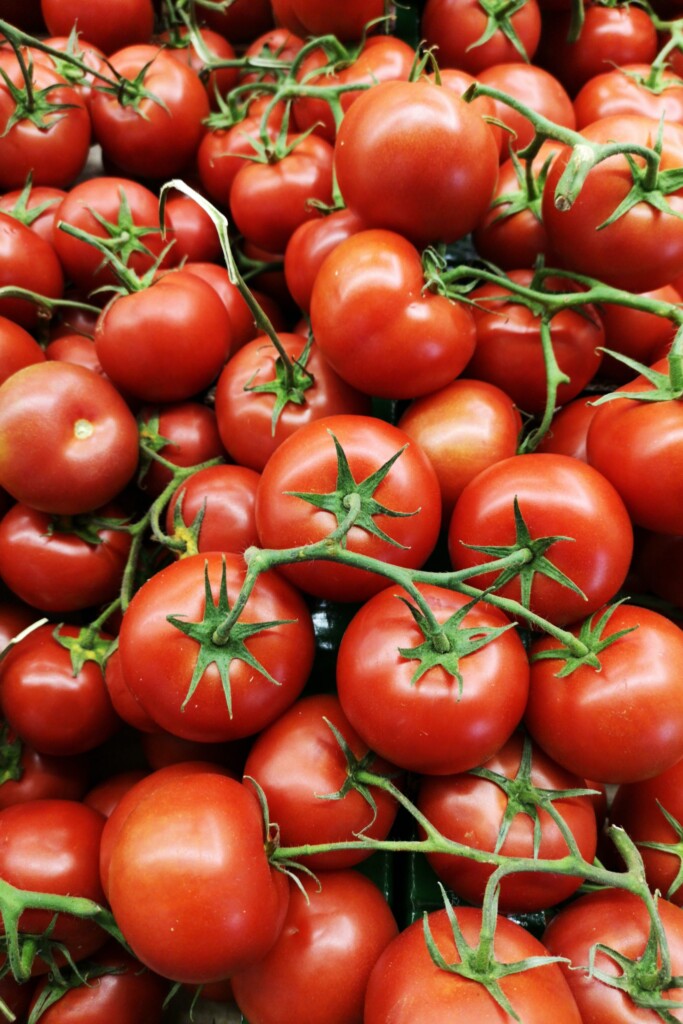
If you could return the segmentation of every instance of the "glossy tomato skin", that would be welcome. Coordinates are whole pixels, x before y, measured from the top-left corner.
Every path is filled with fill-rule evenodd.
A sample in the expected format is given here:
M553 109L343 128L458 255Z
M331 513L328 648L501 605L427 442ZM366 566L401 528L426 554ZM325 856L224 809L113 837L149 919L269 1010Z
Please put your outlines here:
M314 381L303 393L304 403L287 402L279 415L274 430L272 421L276 398L272 392L249 391L248 387L275 380L278 354L268 336L260 335L242 346L228 361L219 376L215 396L215 408L219 433L226 451L235 462L256 471L262 471L271 455L286 439L303 426L325 417L342 414L367 415L370 411L369 397L341 378L314 340L305 366ZM278 336L291 361L300 360L307 339L293 333L281 332Z
M539 808L540 842L534 854L534 820L523 811L517 811L503 844L498 847L498 839L508 801L506 793L496 782L469 774L422 778L418 798L419 809L442 834L457 842L480 849L499 852L507 856L548 859L559 859L569 854L569 848L558 827L546 810ZM502 879L499 903L500 913L531 912L551 907L569 898L581 884L580 876L526 872L516 872ZM440 880L466 902L481 905L487 881L493 871L492 867L474 860L447 855L431 854L427 858ZM596 816L590 795L553 800L553 805L574 837L584 859L592 864L597 845ZM531 757L531 785L540 790L562 790L588 788L583 778L563 770L534 745ZM517 732L482 768L506 779L517 779L522 755L522 736Z
M113 913L135 955L152 970L172 980L199 984L219 980L263 958L281 931L288 900L286 876L270 866L265 855L262 814L253 791L226 776L207 773L169 780L131 810L114 845L109 870L109 895ZM155 907L152 921L147 909Z
M427 0L422 13L421 26L422 33L428 45L438 47L437 58L440 65L462 69L476 76L489 66L509 61L520 61L524 59L508 37L498 28L489 39L480 42L487 28L487 14L484 8L471 0ZM528 59L532 59L539 43L541 32L541 14L539 6L534 0L527 0L512 13L510 22Z
M18 370L26 366L45 361L45 354L42 348L29 332L14 321L6 317L0 317L0 385Z
M389 509L410 514L396 518L381 514L373 516L373 522L401 546L396 546L360 527L352 527L348 535L348 545L350 549L392 564L419 567L426 561L438 538L441 516L441 500L438 479L426 455L404 432L382 421L363 416L339 415L326 417L302 427L277 449L264 468L257 493L256 512L257 529L263 546L280 548L307 544L325 537L338 526L334 515L286 492L291 491L325 493L335 491L337 479L337 458L332 433L344 450L356 484L364 480L400 451L404 449L375 491L375 499ZM384 577L348 566L316 561L281 566L281 573L308 593L333 600L360 601L385 587Z
M490 66L482 71L477 77L481 83L496 89L520 101L533 110L565 128L573 129L576 124L576 117L570 97L560 82L549 72L535 65L521 62L501 62ZM508 152L508 146L515 150L521 150L532 141L534 130L530 120L502 101L494 99L495 117L511 130L505 133L504 152Z
M504 1019L502 1010L480 983L443 970L434 963L425 944L422 920L418 920L402 932L382 953L371 974L365 1000L363 1024L432 1024L436 1021L458 1020L459 1024L498 1024ZM573 997L558 965L553 962L500 980L500 985L519 1017L527 1024L547 1024L549 1007L555 1024L581 1024L581 1019ZM520 925L499 915L495 925L494 954L501 963L515 962L530 956L547 956L544 946ZM447 963L460 962L445 909L428 914L427 922L439 950ZM478 942L482 925L482 912L476 908L455 906L454 911L466 942L473 946Z
M645 903L634 894L614 889L605 889L582 897L559 912L544 932L543 941L552 954L568 958L569 963L562 963L560 967L572 991L583 1020L596 1020L603 1024L635 1024L642 1021L655 1022L660 1015L646 1009L637 1007L626 993L604 983L588 971L591 948L598 942L633 960L638 959L644 952L650 931L650 920ZM657 905L669 951L672 975L680 975L683 964L683 910L659 898ZM594 961L596 969L611 975L621 974L621 967L598 949ZM661 992L662 997L677 1001L681 1000L681 989L672 988ZM672 1007L670 1013L674 1020L683 1020L681 1008Z
M349 870L321 872L319 888L310 878L304 881L304 893L291 882L288 910L280 936L264 959L252 967L233 976L232 981L235 998L243 1014L258 1024L276 1024L285 1019L307 1024L355 1024L362 1019L364 996L370 972L382 952L398 933L397 924L385 899L373 882L359 873ZM345 977L344 986L339 985L340 976Z
M169 534L173 534L175 513L177 508L183 523L190 527L196 516L204 509L198 540L198 551L203 552L220 550L240 553L259 542L255 521L255 505L256 491L260 477L257 472L241 465L219 465L200 470L185 480L177 489L168 505L166 515L166 529Z
M33 186L27 196L24 195L24 188L4 192L0 197L0 211L11 214L46 240L51 242L56 209L67 194L63 189L59 189L48 186Z
M117 596L131 543L130 535L125 531L110 527L92 526L93 540L87 539L76 532L78 524L57 520L22 503L16 503L0 521L0 578L26 603L49 612L69 612L107 603ZM121 507L108 506L98 512L103 517L125 521L126 514Z
M350 41L360 39L371 22L383 18L385 12L380 0L334 0L321 6L316 0L289 0L288 6L297 23L305 30L303 34L322 35L329 33L335 35L342 41Z
M98 873L98 849L105 818L96 811L77 801L58 799L40 799L5 808L0 813L0 877L21 889L33 891L84 897L102 904L104 899ZM104 945L107 934L94 922L60 913L55 922L51 937L64 943L75 961L81 959ZM55 917L51 911L32 909L21 914L19 925L22 932L35 934L43 932ZM45 974L48 966L38 957L33 968L33 974Z
M12 777L13 773L8 765L8 756L3 748L2 754L3 762L3 770L0 776L0 809L20 803L43 799L62 799L78 801L82 798L88 785L89 777L87 758L81 755L60 757L42 754L25 743L18 741L21 748L18 755L17 777ZM3 747L9 742L9 738L4 738Z
M306 221L296 229L288 241L284 256L284 270L288 288L293 298L302 311L309 312L312 291L317 273L325 257L341 242L364 227L361 218L351 210L345 208L333 212L327 216Z
M242 556L232 553L213 552L184 558L154 575L136 593L123 618L119 641L124 678L142 705L159 726L183 738L213 743L250 735L265 727L296 699L304 685L312 665L314 641L310 615L301 596L276 573L261 574L239 621L254 622L294 620L259 633L247 641L247 648L279 684L274 683L240 659L233 659L229 669L233 712L229 712L216 662L209 663L192 698L183 709L199 652L199 643L166 619L172 615L187 623L202 621L205 608L205 575L207 571L214 602L218 600L222 569L225 564L228 598L232 607L247 570Z
M42 753L60 756L83 753L93 749L116 732L121 722L112 707L105 687L102 670L95 661L86 661L78 672L74 672L69 651L52 635L55 631L62 637L77 637L79 632L77 627L65 625L56 628L49 624L36 628L13 647L3 660L0 678L0 699L3 715L18 735Z
M61 298L64 291L64 274L53 246L38 234L9 214L0 212L0 287L10 286L24 288L51 299ZM27 299L3 298L0 302L0 314L30 330L39 322L39 308Z
M351 724L371 749L403 769L430 775L446 775L469 770L491 757L508 739L522 718L528 691L529 669L524 647L514 630L507 630L496 639L458 661L463 684L461 692L457 678L441 664L428 669L420 678L413 679L421 664L418 658L406 654L426 641L402 598L406 593L399 587L389 587L366 602L357 612L342 637L337 664L337 689L342 709ZM430 585L420 585L420 590L440 625L465 606L469 599L452 591ZM502 613L479 602L463 618L463 629L499 629L510 624Z
M99 47L108 55L125 46L148 42L153 29L154 11L151 0L122 0L117 6L117 18L111 18L111 10L106 0L41 0L41 12L51 35L69 35L76 20L82 37Z
M355 210L367 225L399 232L419 247L440 241L452 242L466 235L484 214L495 186L498 166L498 147L490 131L479 115L454 93L426 81L381 83L361 95L344 118L335 142L335 166L339 187L347 206Z
M624 503L605 476L570 456L533 453L501 461L481 473L465 488L457 502L449 527L448 542L452 566L458 569L485 564L491 557L466 545L515 545L514 503L515 497L532 539L555 536L573 539L557 540L546 550L546 557L581 589L583 596L537 572L532 580L530 609L559 625L573 622L590 614L615 595L626 578L633 548L633 530ZM516 578L496 591L502 596L520 600L520 580ZM489 573L469 579L474 586L490 586L495 578ZM610 522L609 533L601 528L604 522Z
M215 412L210 406L198 401L187 401L142 408L138 414L141 439L165 459L177 467L190 467L225 456L225 451L221 442ZM150 499L158 497L173 478L171 470L151 458L143 476L139 480L140 485Z
M358 791L351 789L339 800L322 799L342 790L348 775L346 758L328 723L336 728L359 760L368 755L368 748L348 722L335 695L315 694L299 700L257 738L245 762L244 775L255 780L265 792L272 820L278 823L281 845L290 846L353 841L359 833L378 839L386 838L396 816L397 806L395 799L381 789L372 789L376 812ZM366 859L371 851L350 849L325 852L297 859L315 871L351 867ZM374 773L395 775L396 769L376 757L367 768Z
M26 367L13 375L0 387L0 483L14 498L44 512L69 515L89 512L104 505L119 494L132 478L138 463L138 436L135 418L113 385L93 371L68 363L48 361Z
M177 402L190 398L209 386L218 375L228 355L230 346L230 327L228 313L214 289L195 275L181 269L164 274L144 290L120 296L104 310L97 322L95 340L98 357L107 376L126 393L148 402Z
M637 781L661 773L683 757L683 718L680 707L680 676L683 659L683 632L676 624L655 611L626 604L618 606L611 616L603 634L607 637L622 629L636 628L607 647L599 655L601 671L587 665L580 666L565 678L556 678L565 663L554 657L534 661L535 655L556 649L557 642L548 637L535 642L531 650L532 667L529 700L525 714L525 722L533 737L548 754L571 771L604 782L617 783Z
M323 261L313 284L310 308L311 327L321 351L344 380L366 394L392 398L412 398L431 393L448 384L463 371L474 351L476 338L473 318L466 306L425 289L425 278L419 251L398 233L379 229L358 232L340 243ZM392 309L392 317L386 317L386 309Z
M547 452L566 455L587 462L587 434L592 420L597 410L591 399L579 396L555 412L549 430L536 449L539 453Z
M663 70L661 74L661 84L655 91L640 83L651 73L651 64L628 64L613 68L607 68L600 74L586 82L574 99L573 104L576 115L576 125L578 130L603 118L624 115L634 115L680 123L683 119L683 89L680 78L672 71Z

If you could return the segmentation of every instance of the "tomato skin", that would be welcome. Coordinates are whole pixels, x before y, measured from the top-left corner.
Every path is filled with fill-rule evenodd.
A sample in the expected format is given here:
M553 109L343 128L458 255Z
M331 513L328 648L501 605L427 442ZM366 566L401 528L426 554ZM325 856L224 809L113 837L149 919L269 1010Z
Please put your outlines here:
M497 461L516 455L518 437L522 426L521 417L512 400L504 391L484 381L460 378L433 393L414 400L399 419L398 425L423 448L436 470L442 493L444 522L448 522L458 497L468 482L485 468Z
M261 810L252 790L223 775L207 773L171 779L132 808L113 847L109 871L109 895L113 913L135 955L152 970L172 980L200 984L221 979L260 960L272 946L282 927L288 900L287 880L266 861ZM146 908L155 906L153 921ZM204 940L208 933L212 936L209 946Z
M242 465L220 465L199 470L180 485L172 497L166 511L166 531L172 534L175 509L180 505L181 516L184 523L190 526L205 504L205 510L198 536L198 551L203 552L220 550L243 553L248 547L258 544L258 537L255 521L255 505L256 491L260 477L258 473Z
M322 873L320 890L310 879L304 880L304 894L291 882L288 910L280 936L264 959L252 967L233 976L232 981L235 998L243 1014L258 1024L277 1024L285 1019L307 1024L355 1024L362 1019L365 990L370 973L380 954L399 931L388 904L374 883L359 873L349 870ZM344 987L339 987L340 975L345 979Z
M683 90L678 75L671 71L662 71L662 88L655 91L645 88L634 76L647 78L652 66L645 64L628 64L615 68L610 68L586 82L573 101L576 118L576 127L580 129L602 118L631 114L680 123L683 119Z
M578 397L557 411L553 417L549 430L536 449L538 453L553 453L567 455L587 463L587 433L597 409L590 398Z
M289 8L296 22L305 30L304 34L317 35L334 34L342 41L350 41L360 39L369 23L377 19L382 19L385 13L381 0L333 0L323 5L314 0L289 0Z
M116 732L121 723L109 700L100 666L92 661L86 661L78 673L74 673L69 652L53 636L56 627L49 623L35 629L14 646L3 659L0 677L0 701L4 717L18 735L41 753L59 756L83 753L93 749ZM78 637L79 627L62 625L58 627L59 637Z
M101 365L97 356L95 345L93 339L79 334L64 334L49 342L45 348L45 355L47 359L62 362L74 363L100 375L104 376Z
M86 368L63 362L48 361L21 369L0 386L0 484L15 498L41 511L56 514L75 515L99 508L118 495L132 478L138 463L138 434L135 419L121 396L107 380Z
M504 1013L481 983L442 970L433 962L425 943L422 920L417 920L402 932L382 953L371 974L365 999L364 1024L432 1024L436 1021L456 1020L461 1024L500 1024ZM581 1019L573 997L558 965L551 963L500 980L500 986L524 1024L546 1024L550 1006L555 1024L581 1024ZM502 963L515 962L530 956L546 956L547 952L542 944L520 925L505 917L497 916L495 926L494 951L496 959ZM447 963L460 962L445 909L428 914L427 921L437 946ZM473 946L478 942L482 925L482 912L476 908L454 906L453 910L467 943Z
M26 366L45 361L45 353L39 344L25 329L15 322L5 317L0 317L0 384L4 383L12 374Z
M395 232L376 229L357 232L334 248L322 263L314 282L311 297L310 316L313 333L322 352L341 377L366 394L394 398L412 398L433 392L449 383L461 373L474 351L475 331L472 315L464 305L425 289L425 277L419 252L410 242ZM387 318L386 309L392 309L392 316Z
M159 726L183 738L215 743L254 734L274 720L296 699L304 685L312 665L314 641L310 615L300 595L275 572L261 575L239 620L249 622L295 620L253 636L247 643L248 650L281 685L275 685L243 661L234 659L229 670L232 699L232 716L229 712L217 668L213 662L206 669L190 702L182 708L193 674L200 645L167 620L169 614L193 623L201 620L204 607L205 566L208 570L214 603L218 598L222 567L225 563L229 601L234 602L247 570L243 559L238 554L215 552L182 558L152 577L133 597L124 616L118 641L124 677L141 704Z
M104 527L94 528L100 542L91 543L70 530L70 523L55 523L51 517L22 503L16 503L0 521L0 576L8 587L26 603L49 612L69 612L107 603L117 596L131 543L130 535L125 531ZM108 506L98 512L104 517L126 519L123 508Z
M533 453L501 461L483 471L465 488L457 502L449 527L448 546L453 567L459 569L486 563L490 557L465 545L507 545L516 542L513 508L515 496L532 538L555 537L574 538L570 541L558 540L548 548L546 556L583 591L584 597L546 577L536 574L532 582L530 608L559 626L589 615L615 595L626 578L633 548L633 531L627 511L615 489L601 473L591 473L591 467L569 456ZM496 591L499 595L519 600L520 586L518 577ZM490 586L495 577L485 573L469 580L474 586ZM610 522L610 532L601 529L604 522Z
M344 209L335 211L327 216L306 221L296 229L288 241L284 256L284 269L287 286L295 302L305 312L309 312L312 292L316 276L325 257L344 240L364 228L361 218L351 210Z
M455 841L484 850L495 851L508 799L504 791L494 782L468 774L422 778L418 798L418 808L442 834ZM516 872L502 879L499 904L500 913L530 912L551 907L569 898L582 883L579 876L526 872ZM569 849L559 829L546 810L539 809L538 816L541 832L538 853L534 853L534 823L526 813L518 811L498 852L508 856L549 859L559 859L568 855ZM470 859L429 853L427 858L440 880L466 902L481 905L487 881L494 868ZM592 864L597 848L597 825L591 795L553 800L553 805L564 820L585 860ZM535 746L532 752L531 783L539 789L556 790L587 788L584 779L562 769ZM522 736L517 732L483 767L510 780L517 776L522 754Z
M339 800L319 799L324 795L339 792L348 777L346 758L326 721L335 726L359 760L368 754L368 749L346 718L336 696L329 694L315 694L298 700L279 718L258 736L245 762L244 776L255 779L266 794L271 819L278 823L281 846L294 846L351 841L360 833L376 839L386 838L395 818L397 805L393 797L379 789L372 789L377 814L354 788ZM366 859L371 850L335 850L297 859L316 872L351 867ZM379 759L374 759L368 769L377 774L395 774L395 769Z
M9 214L0 212L0 287L8 286L25 288L49 299L61 298L64 291L64 275L57 255L52 245L35 232ZM3 298L0 302L0 314L30 330L39 322L39 307L25 299Z
M109 817L126 792L148 774L143 769L132 769L110 776L87 791L82 799L84 803L101 813L105 818Z
M224 210L229 208L232 185L237 174L245 164L245 160L254 156L256 150L250 139L258 140L259 136L260 122L256 116L249 116L227 129L208 130L200 141L196 156L197 171L202 187L210 198ZM272 125L269 119L267 131L274 141L278 125Z
M247 385L258 384L275 379L278 354L268 336L260 335L241 347L226 364L219 377L215 397L215 407L219 433L225 449L236 463L257 471L262 471L271 455L283 442L300 428L324 417L343 414L364 415L370 412L370 399L340 377L314 340L306 366L314 379L313 385L305 391L303 405L288 401L279 416L274 431L272 423L275 395L267 392L262 393L246 390ZM307 340L299 335L284 332L279 334L279 339L291 360L300 359Z
M99 47L107 54L111 54L124 46L148 42L153 28L154 11L151 0L122 0L117 4L116 19L112 18L108 0L40 0L41 11L50 34L68 36L77 20L79 33L85 39Z
M550 923L543 936L543 941L552 954L567 957L571 963L562 963L559 968L567 980L584 1021L595 1020L603 1024L639 1024L644 1021L655 1023L660 1016L656 1012L636 1007L627 994L602 982L588 973L590 950L598 942L632 959L638 959L644 952L650 930L650 919L644 902L634 894L614 889L587 894L561 910ZM657 905L671 959L671 974L680 975L683 964L683 911L660 898ZM611 975L620 974L622 969L598 950L595 955L595 968ZM661 996L673 1000L681 1000L681 989L672 988L661 992ZM676 1020L683 1019L680 1009L672 1007L670 1014Z
M633 309L616 304L604 303L601 307L601 316L605 331L605 347L649 366L659 358L661 352L668 350L675 335L675 326L665 318L641 310ZM605 354L599 373L600 378L620 384L632 380L635 371L615 358ZM673 304L681 303L681 295L678 289L670 284L645 293L646 298Z
M161 275L147 288L115 299L103 312L97 322L95 336L97 353L105 373L125 393L149 402L179 402L192 397L208 387L218 375L228 355L230 346L230 324L228 314L216 291L195 275L180 269Z
M683 715L680 708L679 685L683 655L683 631L670 620L656 612L631 605L620 605L612 614L602 636L609 636L622 629L638 626L599 654L601 671L585 664L560 680L556 674L565 664L556 658L534 662L534 655L558 648L558 642L549 637L536 641L531 648L531 681L525 722L531 734L547 753L570 771L607 783L633 782L661 773L683 756Z
M158 727L143 708L127 684L122 671L120 660L120 653L117 647L110 655L106 662L104 675L106 688L113 707L120 719L141 733L156 731Z
M0 197L0 211L11 214L46 240L52 243L52 236L56 209L67 194L63 189L54 188L50 186L33 186L27 198L22 198L23 188L4 192ZM22 209L25 201L25 211Z
M450 243L469 233L486 210L497 180L498 148L490 130L475 111L451 91L426 81L381 83L360 95L343 119L335 145L335 166L339 187L347 206L355 210L368 226L397 231L419 247L441 241Z
M476 76L489 66L523 59L513 44L499 29L484 43L477 45L487 26L487 12L481 5L471 0L427 0L422 13L421 30L428 46L438 46L437 59L441 66L460 68ZM535 0L529 0L512 13L510 21L529 59L533 58L541 36L541 16L539 7Z
M323 418L300 428L273 453L264 469L257 493L256 512L257 529L264 547L291 547L322 539L337 527L335 516L285 492L290 491L325 493L335 491L337 476L336 451L330 432L336 437L344 450L356 482L362 481L408 444L375 491L375 499L390 510L416 513L395 518L380 514L372 518L376 525L404 547L397 547L359 527L352 527L347 538L349 549L394 564L416 567L423 565L437 541L441 517L441 499L437 476L426 455L403 431L379 420L364 416L338 415ZM386 586L383 576L332 562L313 562L281 566L280 572L307 593L337 601L360 601Z
M178 263L186 261L201 262L221 259L220 241L215 226L207 213L188 195L171 193L166 203L166 216L170 226L167 230L167 242L174 238L172 255Z
M480 83L497 89L521 101L535 111L562 126L573 130L576 124L575 112L570 98L563 86L552 74L534 65L517 62L509 63L500 62L485 68L477 77ZM530 143L534 135L533 126L528 119L501 101L494 99L495 116L512 131L508 144L515 150L520 150Z
M166 44L171 56L188 66L199 76L206 64L193 45L188 29L184 26L175 26L175 35L166 29L158 37L159 42ZM204 85L211 105L215 110L218 106L216 93L223 97L238 84L239 72L237 68L227 66L210 71L206 77ZM198 29L200 38L209 55L210 61L234 61L237 55L228 39L212 29L203 26Z
M153 448L157 436L168 441L157 452L174 466L187 468L213 459L225 457L225 451L220 438L215 411L209 406L195 400L168 404L158 407L143 407L138 416L142 440L151 443ZM172 479L172 471L151 458L140 485L150 498L158 497Z
M4 777L0 785L0 809L40 799L63 799L77 801L82 798L86 790L89 776L86 757L78 755L60 757L42 754L22 741L21 746L20 763L21 777L17 779Z
M418 647L425 639L401 597L406 595L401 587L389 587L370 599L358 610L341 639L337 665L337 691L345 716L370 748L403 769L431 775L446 775L468 770L485 761L501 748L521 720L527 698L529 670L524 649L517 634L511 630L460 661L463 693L458 697L458 680L440 665L432 668L416 681L412 680L420 661L399 654L399 649ZM469 599L440 587L422 584L419 588L440 624L466 605ZM499 628L510 622L503 614L479 602L464 617L464 628L486 627Z

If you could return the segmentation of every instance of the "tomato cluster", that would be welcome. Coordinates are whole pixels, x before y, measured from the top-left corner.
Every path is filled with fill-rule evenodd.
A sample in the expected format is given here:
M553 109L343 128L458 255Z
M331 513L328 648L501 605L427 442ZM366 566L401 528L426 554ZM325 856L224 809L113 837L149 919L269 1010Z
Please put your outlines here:
M682 608L683 468L683 21L666 9L589 1L578 12L552 0L414 0L398 6L379 0L119 0L113 19L110 0L33 0L0 19L0 1019L58 1024L186 1022L201 998L215 1019L265 1024L406 1024L523 1020L525 1024L683 1020Z

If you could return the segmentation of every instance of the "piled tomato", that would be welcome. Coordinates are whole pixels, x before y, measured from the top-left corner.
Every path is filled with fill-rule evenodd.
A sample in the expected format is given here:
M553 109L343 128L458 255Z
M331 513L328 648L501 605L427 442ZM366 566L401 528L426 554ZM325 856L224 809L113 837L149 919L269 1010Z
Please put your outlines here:
M381 0L35 0L0 23L0 1019L46 1024L215 1020L262 1024L431 1024L441 1020L574 1024L683 1020L683 588L683 57L683 19L662 5L416 0L396 7Z

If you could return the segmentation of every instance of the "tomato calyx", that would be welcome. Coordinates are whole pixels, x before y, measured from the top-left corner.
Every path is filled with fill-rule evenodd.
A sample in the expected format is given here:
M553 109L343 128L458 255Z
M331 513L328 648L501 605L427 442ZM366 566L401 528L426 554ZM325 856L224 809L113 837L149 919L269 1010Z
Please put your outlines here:
M230 664L236 659L244 662L275 686L281 685L249 651L246 642L250 637L279 626L291 624L294 620L277 620L249 623L232 621L231 610L227 590L227 577L225 559L223 560L218 600L214 603L209 576L208 560L205 564L205 605L203 618L197 622L189 622L179 616L169 614L166 621L197 642L199 647L196 664L182 708L186 708L206 670L211 664L215 664L218 670L229 715L232 719L232 694L229 675Z
M559 678L566 678L579 668L586 665L594 668L599 672L602 667L599 656L605 649L635 630L638 626L631 626L615 632L605 637L603 633L611 617L623 601L617 601L606 609L596 621L597 612L581 623L578 633L578 639L585 649L586 654L578 654L567 646L563 646L536 652L531 657L532 662L542 660L564 660L564 666L555 674Z
M65 535L74 536L93 546L98 546L103 543L102 531L109 530L125 530L127 526L126 519L111 517L103 517L92 514L83 514L74 516L56 515L51 517L45 535L49 538L55 535Z
M409 660L417 660L419 664L411 678L411 685L415 685L425 674L439 665L451 676L457 680L457 702L463 697L463 682L460 666L461 659L474 653L495 640L515 625L511 622L501 627L486 627L482 626L466 627L461 624L477 601L472 601L456 611L435 631L431 622L420 609L403 597L399 597L407 607L425 638L423 642L412 648L399 648L399 655Z
M3 209L5 212L30 228L37 219L49 209L59 204L61 200L57 197L48 199L31 207L28 205L33 185L30 171L24 186L12 207Z
M117 79L111 84L98 84L94 87L99 92L113 96L122 108L131 107L141 116L145 116L139 109L143 100L147 99L169 113L166 102L144 86L144 80L154 62L163 50L161 46L157 53L148 61L144 64L132 79L117 73L109 61L105 57L105 62Z
M341 787L335 793L317 793L316 797L321 800L334 801L344 799L353 789L362 797L371 809L372 817L364 827L355 834L359 839L374 825L378 812L377 804L367 780L373 780L377 777L371 771L376 758L375 752L369 750L361 759L356 756L339 730L327 717L323 716L323 720L330 729L345 758L347 775Z
M356 481L350 468L346 454L332 431L328 431L335 446L337 457L337 477L335 490L327 493L288 491L287 495L299 498L320 509L330 512L337 520L337 529L334 533L335 539L339 539L342 547L346 547L346 536L351 527L355 526L396 547L405 549L405 545L398 542L378 526L373 517L377 515L392 517L408 517L417 514L419 508L410 513L389 509L375 499L374 494L406 447L405 445L391 456L386 462L360 482Z
M497 223L529 209L538 222L542 221L541 209L543 192L549 168L555 155L550 154L545 161L537 175L533 171L533 160L521 161L516 151L511 149L510 156L518 185L517 190L499 194L491 203L491 209L501 208L499 213L493 218L492 225Z
M641 840L636 842L636 847L652 849L678 858L679 862L678 870L667 891L666 898L670 900L683 883L683 825L657 800L657 805L662 814L675 833L677 840L669 842L660 842L652 840Z
M179 495L173 511L173 528L166 545L178 553L180 558L191 556L199 553L198 540L207 505L206 498L190 525L186 523L183 517L182 508L185 492L184 488Z
M137 486L142 487L151 465L155 461L155 456L165 448L173 443L171 439L160 434L159 430L160 420L160 414L158 410L146 414L138 414L138 426L140 442L140 461L137 479Z
M293 359L287 367L278 353L274 363L275 377L271 380L256 384L251 383L258 374L258 370L251 376L244 386L245 391L257 393L272 393L275 397L271 419L271 433L274 435L281 414L288 404L304 405L306 401L305 392L315 384L314 376L305 367L310 355L314 336L309 332L305 346L298 359Z
M17 55L24 77L24 87L15 86L4 69L0 66L0 75L15 105L2 133L2 137L6 136L16 124L27 121L42 131L48 131L55 121L54 116L66 110L78 108L79 104L74 103L52 102L47 95L59 87L59 82L53 83L42 89L35 90L32 83L32 62L26 63L18 50Z
M0 729L0 785L8 781L19 781L24 773L21 761L23 746L21 739L11 730L7 723L3 723Z
M100 634L98 630L92 626L82 627L74 637L60 633L61 625L58 625L52 632L53 639L62 647L69 652L73 674L75 678L87 662L94 662L103 669L116 641L110 637Z
M127 201L122 190L119 219L116 225L107 221L91 208L90 212L109 234L109 238L97 236L73 225L60 220L56 226L69 235L92 246L102 253L105 263L110 266L119 282L119 285L106 285L92 293L108 291L114 294L129 294L141 291L151 286L158 271L175 242L173 238L163 249L146 272L140 276L127 265L128 258L135 252L142 252L153 256L139 239L145 234L158 231L156 227L137 226L132 221Z
M90 985L97 979L106 975L122 974L127 969L122 965L110 965L82 962L76 964L69 964L54 975L50 974L44 986L41 990L31 1011L27 1024L35 1024L45 1012L71 990Z
M468 47L468 51L485 44L499 31L513 46L524 62L529 62L530 58L511 20L513 16L525 6L526 0L479 0L479 5L487 16L487 23L481 36Z

